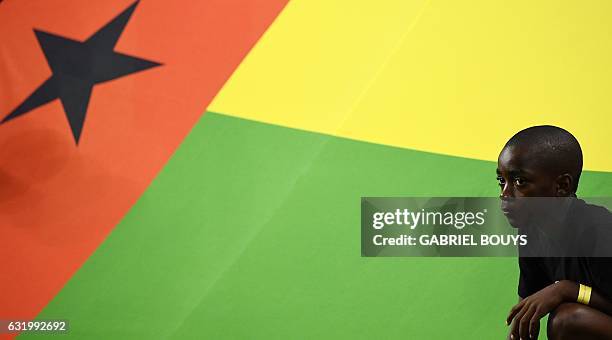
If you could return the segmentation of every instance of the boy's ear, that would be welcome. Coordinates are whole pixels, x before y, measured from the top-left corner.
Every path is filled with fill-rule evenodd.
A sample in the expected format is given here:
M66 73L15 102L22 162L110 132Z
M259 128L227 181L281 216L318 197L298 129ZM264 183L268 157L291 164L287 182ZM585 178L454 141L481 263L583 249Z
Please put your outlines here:
M556 192L557 196L562 197L566 197L572 195L574 190L573 182L574 182L573 178L570 174L566 173L557 177L555 182L556 186Z

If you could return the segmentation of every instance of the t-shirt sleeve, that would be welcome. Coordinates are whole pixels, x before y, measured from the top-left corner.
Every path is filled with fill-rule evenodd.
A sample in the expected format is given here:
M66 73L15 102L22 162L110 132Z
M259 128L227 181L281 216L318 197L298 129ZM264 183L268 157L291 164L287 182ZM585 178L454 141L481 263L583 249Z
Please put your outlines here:
M520 270L518 288L518 294L521 298L525 298L535 293L548 285L548 280L541 266L539 258L531 257L519 257L519 268Z

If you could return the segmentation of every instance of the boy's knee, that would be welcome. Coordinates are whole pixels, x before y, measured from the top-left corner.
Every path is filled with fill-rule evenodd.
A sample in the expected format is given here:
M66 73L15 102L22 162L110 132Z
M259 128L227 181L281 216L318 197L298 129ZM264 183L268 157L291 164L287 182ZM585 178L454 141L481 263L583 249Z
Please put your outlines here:
M585 316L586 308L580 304L574 303L563 303L550 313L547 326L547 331L548 339L552 340L575 339L577 334L578 334L584 329L585 323Z

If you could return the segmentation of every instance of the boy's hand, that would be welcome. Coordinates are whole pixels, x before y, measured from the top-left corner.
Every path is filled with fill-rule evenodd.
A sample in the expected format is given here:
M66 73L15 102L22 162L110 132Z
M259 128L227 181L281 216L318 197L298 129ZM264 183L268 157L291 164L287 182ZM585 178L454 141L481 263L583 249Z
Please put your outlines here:
M539 330L539 323L540 319L565 301L573 301L572 297L577 294L577 284L567 280L563 280L548 286L528 297L524 299L512 308L507 318L506 322L509 326L512 323L511 337L515 340L522 339L524 340L536 338Z

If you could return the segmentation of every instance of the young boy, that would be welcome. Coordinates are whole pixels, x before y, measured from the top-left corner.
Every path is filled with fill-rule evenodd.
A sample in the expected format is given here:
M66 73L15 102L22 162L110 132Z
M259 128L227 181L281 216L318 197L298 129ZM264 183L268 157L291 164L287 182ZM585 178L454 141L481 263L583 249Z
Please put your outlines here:
M518 287L519 303L512 308L505 323L511 324L509 339L536 339L539 333L539 320L550 312L547 329L549 340L562 339L612 339L612 258L598 257L519 257L520 274ZM575 137L565 130L554 126L535 126L519 132L508 141L499 155L497 174L501 190L502 208L505 201L511 201L523 197L575 197L582 168L582 152L579 144ZM601 208L587 204L580 199L571 199L570 213L588 214L593 212L601 215Z

